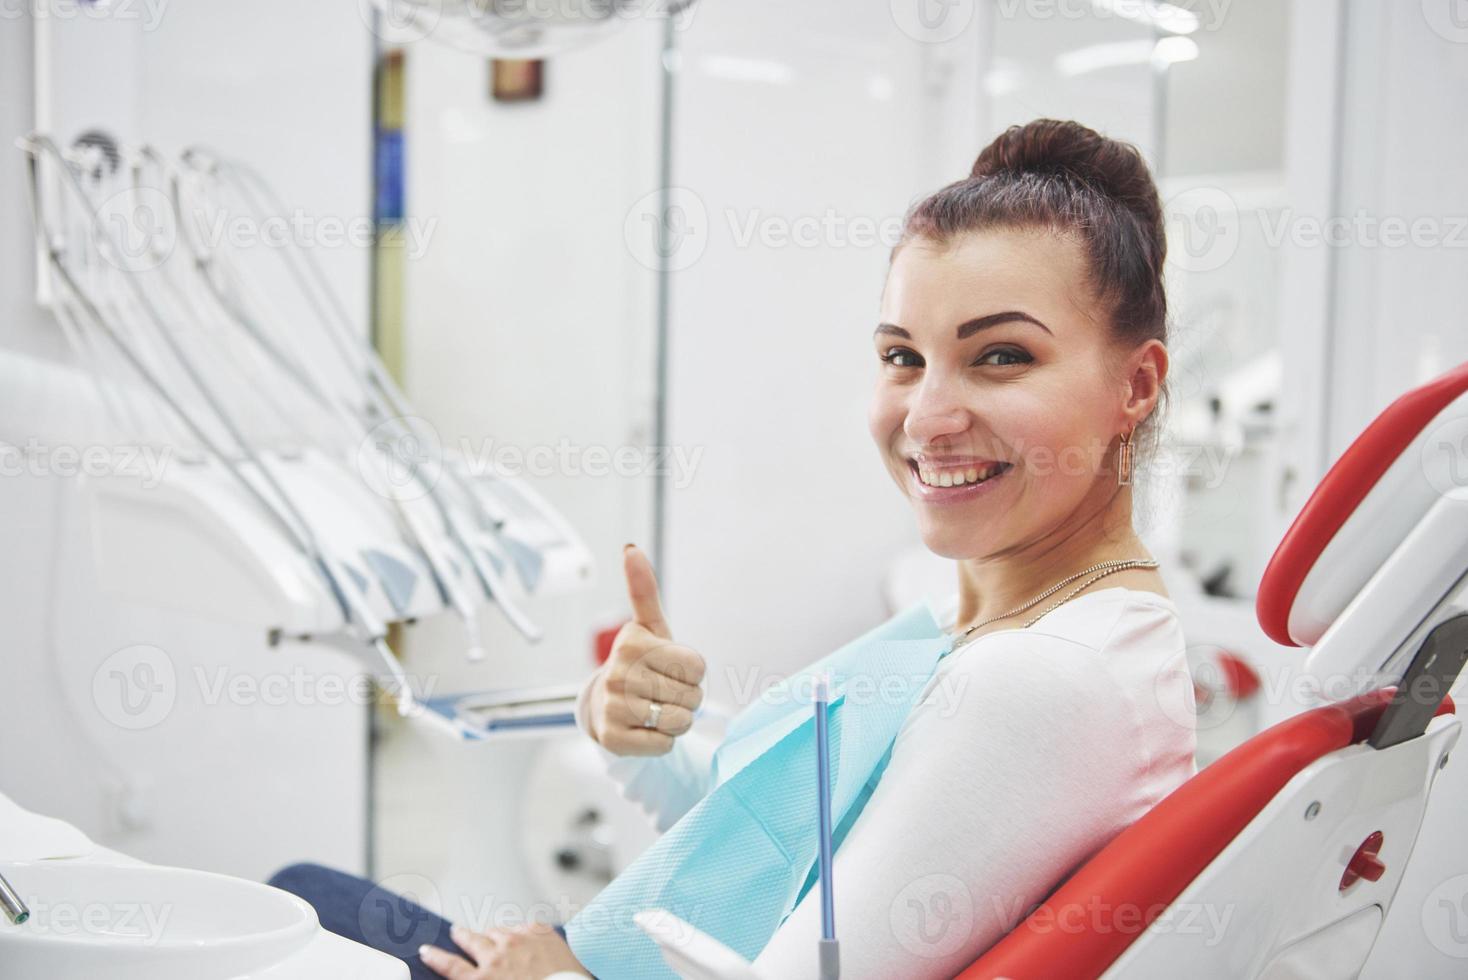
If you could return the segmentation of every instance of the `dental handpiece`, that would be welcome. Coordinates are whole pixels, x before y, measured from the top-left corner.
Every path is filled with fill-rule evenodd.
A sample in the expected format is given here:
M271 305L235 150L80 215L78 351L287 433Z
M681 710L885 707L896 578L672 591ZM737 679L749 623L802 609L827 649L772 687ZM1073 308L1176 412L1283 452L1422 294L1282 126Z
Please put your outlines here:
M0 874L0 904L9 920L16 925L22 924L29 919L30 913L27 907L2 874Z

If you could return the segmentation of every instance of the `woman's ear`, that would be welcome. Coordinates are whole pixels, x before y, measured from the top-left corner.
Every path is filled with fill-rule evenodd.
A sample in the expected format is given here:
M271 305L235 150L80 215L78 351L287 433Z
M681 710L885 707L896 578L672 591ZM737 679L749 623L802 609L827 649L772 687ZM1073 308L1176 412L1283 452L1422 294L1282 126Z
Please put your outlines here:
M1124 410L1132 425L1139 425L1150 415L1160 397L1169 366L1168 354L1165 345L1155 338L1144 343L1128 358L1127 393Z

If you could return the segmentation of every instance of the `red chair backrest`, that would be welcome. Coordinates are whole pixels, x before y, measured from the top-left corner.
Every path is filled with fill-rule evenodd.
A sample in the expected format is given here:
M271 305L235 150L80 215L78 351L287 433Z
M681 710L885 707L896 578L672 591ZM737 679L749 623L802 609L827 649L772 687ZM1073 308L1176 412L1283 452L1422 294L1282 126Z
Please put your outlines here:
M1318 758L1368 738L1396 689L1388 686L1340 702L1311 709L1277 723L1204 768L1102 848L1021 923L959 975L962 980L1047 980L1060 977L1075 980L1100 976L1147 927L1254 818L1296 774ZM1451 714L1456 709L1449 695L1436 714Z
M1400 455L1437 416L1468 389L1468 362L1398 397L1369 424L1326 473L1285 534L1262 575L1256 601L1257 617L1266 635L1282 645L1298 646L1288 630L1291 611L1303 583L1325 548Z

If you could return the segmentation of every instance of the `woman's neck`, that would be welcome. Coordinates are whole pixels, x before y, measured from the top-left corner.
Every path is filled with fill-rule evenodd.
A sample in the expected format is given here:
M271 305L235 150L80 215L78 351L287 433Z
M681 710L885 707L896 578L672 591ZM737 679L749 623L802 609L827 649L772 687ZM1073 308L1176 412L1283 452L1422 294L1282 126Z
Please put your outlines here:
M1062 535L1061 530L1006 554L959 561L959 597L956 625L963 627L997 617L1034 598L1057 583L1102 561L1151 558L1130 524L1130 503L1127 499L1123 517L1118 514L1121 508L1111 509L1108 516L1096 515ZM1074 580L1036 607L1040 608L1064 596L1097 573ZM1101 584L1121 580L1130 570L1100 580ZM1037 612L1034 606L1015 618L1029 618ZM1001 620L995 628L1007 625Z

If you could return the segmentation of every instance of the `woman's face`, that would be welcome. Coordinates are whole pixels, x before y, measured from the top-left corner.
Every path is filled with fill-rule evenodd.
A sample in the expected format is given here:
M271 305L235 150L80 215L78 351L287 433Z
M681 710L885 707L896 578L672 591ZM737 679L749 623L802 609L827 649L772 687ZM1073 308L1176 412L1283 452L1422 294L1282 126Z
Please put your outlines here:
M887 277L874 344L880 362L869 418L871 432L890 472L916 511L920 533L931 551L952 559L985 557L1020 549L1078 513L1089 513L1088 496L1101 504L1115 491L1115 475L1104 466L1109 442L1130 426L1123 411L1128 388L1115 374L1103 320L1085 283L1085 256L1076 240L1043 230L999 229L962 235L943 248L917 238L900 249Z

